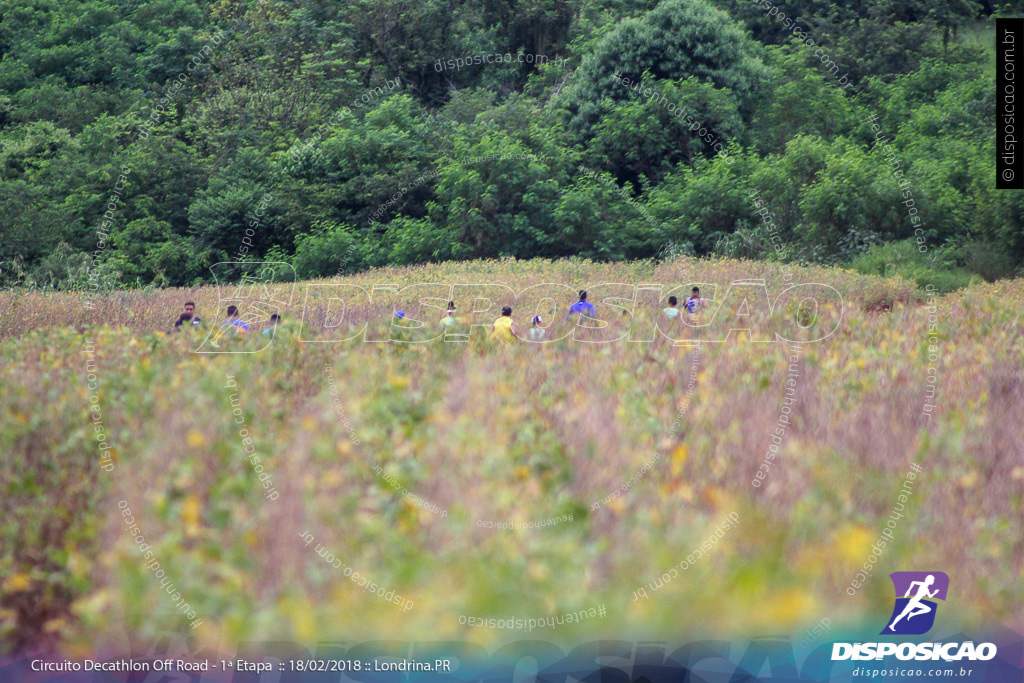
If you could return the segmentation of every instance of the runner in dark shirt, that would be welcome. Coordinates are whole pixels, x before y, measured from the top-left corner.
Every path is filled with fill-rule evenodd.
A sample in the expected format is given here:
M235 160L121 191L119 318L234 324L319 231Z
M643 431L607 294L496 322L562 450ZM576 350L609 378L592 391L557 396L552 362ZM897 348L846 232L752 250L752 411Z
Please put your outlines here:
M184 312L182 313L174 324L175 329L179 329L184 326L195 326L201 324L201 319L194 314L195 308L194 302L189 301L184 304Z

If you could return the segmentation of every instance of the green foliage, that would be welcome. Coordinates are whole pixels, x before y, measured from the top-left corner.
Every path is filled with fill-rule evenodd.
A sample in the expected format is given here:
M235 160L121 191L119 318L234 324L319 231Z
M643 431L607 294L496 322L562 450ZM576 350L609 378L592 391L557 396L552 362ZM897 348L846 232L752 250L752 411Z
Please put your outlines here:
M634 198L628 185L620 187L609 174L580 175L574 187L560 198L554 213L554 220L559 229L558 240L581 257L599 260L621 260L652 254L663 241L662 227L641 202Z
M314 232L297 237L295 258L293 262L298 278L328 277L351 272L358 270L362 260L356 241L352 234L352 227L332 224L319 224L314 227Z
M206 187L199 190L189 208L188 223L198 245L204 250L219 250L232 255L238 253L248 228L253 228L253 250L257 254L262 250L262 246L274 243L274 219L276 213L272 191L274 183L267 161L254 151L244 150L231 164L220 169L209 181ZM256 216L258 210L264 215Z
M1005 247L1001 244L989 242L975 241L963 246L958 252L967 271L979 275L988 281L1019 276L1021 269L1016 263L1012 255L1006 251Z
M634 99L612 105L607 113L594 127L594 137L589 141L585 158L589 166L609 170L621 181L639 182L642 177L657 185L678 163L693 164L699 156L713 157L716 153L714 141L719 149L726 146L729 140L742 139L744 124L729 91L691 78L678 81L645 82L640 89L650 86L656 94L650 98L634 95ZM698 132L702 127L707 131L702 139Z
M806 64L806 59L795 42L786 48L771 48L768 52L776 69L772 77L773 95L761 112L766 117L761 120L756 132L759 145L767 152L781 151L789 141L800 135L816 136L828 141L837 136L850 134L856 123L855 109L845 91L837 86L827 73L823 74L820 69Z
M711 161L700 160L693 168L680 167L675 174L649 192L648 206L652 214L661 220L665 227L665 237L668 241L691 244L698 255L703 255L714 251L715 245L723 236L751 227L754 223L754 206L748 196L752 188L744 181L757 163L753 157L736 154L739 150L734 148L728 157L720 156Z
M828 151L821 145L823 166L812 184L801 189L799 202L803 219L796 229L797 236L807 245L817 249L815 256L833 255L843 258L865 245L890 237L897 236L898 224L895 213L899 198L898 185L888 172L889 168L881 157L873 158L860 149L843 145L841 141L832 146L840 153Z
M87 284L91 260L87 254L76 252L67 243L61 242L50 255L41 260L32 273L32 281L34 285L44 289L84 289Z
M133 221L112 234L113 256L106 260L120 271L127 282L156 282L163 285L176 284L183 280L182 275L189 272L190 253L189 244L184 238L173 234L170 224L150 217Z
M367 0L341 5L324 2L203 5L190 0L55 1L0 12L0 286L79 287L83 258L92 258L105 225L111 234L95 266L125 286L210 282L212 264L228 260L299 259L306 274L333 274L353 244L345 269L474 257L583 255L607 260L654 257L668 248L820 263L844 263L878 243L918 236L955 254L956 266L994 279L1024 265L1024 193L995 190L994 99L991 90L991 23L977 22L978 4L879 0L840 6L824 0L798 0L785 6L786 21L747 1L517 0L506 2ZM835 75L790 29L796 22L843 70ZM745 195L758 187L774 219L771 234ZM474 64L473 56L506 53L542 59ZM462 69L445 67L448 59L470 58ZM855 88L843 88L836 80L848 71ZM254 215L264 196L272 197L262 215Z
M477 142L461 138L455 140L451 156L438 160L435 200L428 204L428 215L432 224L438 227L444 236L439 241L443 246L433 255L433 259L494 257L502 255L555 254L568 247L557 243L553 229L552 213L560 194L559 159L547 157L542 149L536 151L515 140L499 134L485 136Z
M797 27L840 66L840 74L848 74L857 87L864 78L875 74L887 81L893 76L915 70L924 58L946 54L950 38L960 26L969 25L978 14L982 5L972 0L958 0L948 3L936 3L929 0L867 0L863 2L837 3L827 0L797 0L784 3L771 2L776 11L770 13L763 4L739 0L719 0L719 5L744 24L758 41L770 45L788 44ZM809 66L821 68L813 47L802 47L802 51Z
M978 276L956 266L953 254L941 249L921 251L921 245L914 240L910 239L897 242L875 245L851 261L849 265L856 271L867 275L898 276L915 282L922 288L930 286L943 293L959 289L979 280Z
M613 101L626 99L629 91L614 78L614 73L638 83L647 72L652 78L676 80L692 76L700 80L728 90L744 114L749 116L768 72L762 61L758 47L728 15L702 0L667 0L642 17L624 21L604 37L582 61L573 94L582 104L574 105L573 128L585 135L599 121L605 98Z

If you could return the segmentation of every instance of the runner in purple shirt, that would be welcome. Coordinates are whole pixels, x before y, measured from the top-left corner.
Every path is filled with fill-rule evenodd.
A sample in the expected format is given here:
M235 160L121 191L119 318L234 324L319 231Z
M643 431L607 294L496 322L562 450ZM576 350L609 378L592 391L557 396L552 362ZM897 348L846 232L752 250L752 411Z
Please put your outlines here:
M570 307L566 320L570 319L573 315L585 313L592 318L596 317L594 306L587 301L587 292L584 290L580 290L579 295L579 300Z
M693 287L691 296L685 301L684 305L691 316L696 315L705 306L705 300L701 297L699 287Z

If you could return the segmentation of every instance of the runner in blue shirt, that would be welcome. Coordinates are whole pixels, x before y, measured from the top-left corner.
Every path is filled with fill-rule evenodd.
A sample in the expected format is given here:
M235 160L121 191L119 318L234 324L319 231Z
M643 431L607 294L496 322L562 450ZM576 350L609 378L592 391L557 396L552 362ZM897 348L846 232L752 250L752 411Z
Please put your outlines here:
M274 334L275 328L280 322L280 315L276 313L270 316L269 323L270 326L263 330L262 335Z
M676 296L673 295L668 298L668 306L663 311L664 315L670 319L676 319L680 311L677 307L678 300Z
M230 305L227 309L227 319L219 326L223 329L232 326L236 328L236 332L243 333L248 332L249 328L247 324L241 318L238 312L238 308L234 305Z
M570 307L566 320L569 320L573 315L586 313L589 317L593 318L596 317L594 306L587 301L587 292L584 290L580 290L579 295L579 300Z

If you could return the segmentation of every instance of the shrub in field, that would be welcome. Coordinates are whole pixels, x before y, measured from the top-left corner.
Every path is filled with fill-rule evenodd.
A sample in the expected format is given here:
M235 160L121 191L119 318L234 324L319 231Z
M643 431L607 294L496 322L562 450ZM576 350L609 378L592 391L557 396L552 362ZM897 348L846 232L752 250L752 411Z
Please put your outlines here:
M876 245L863 254L852 260L850 264L853 269L861 273L888 276L896 275L914 281L921 288L931 286L944 293L963 288L978 280L977 276L972 276L971 272L956 265L944 250L938 249L927 252L921 252L918 243L911 239L900 242L893 242Z

